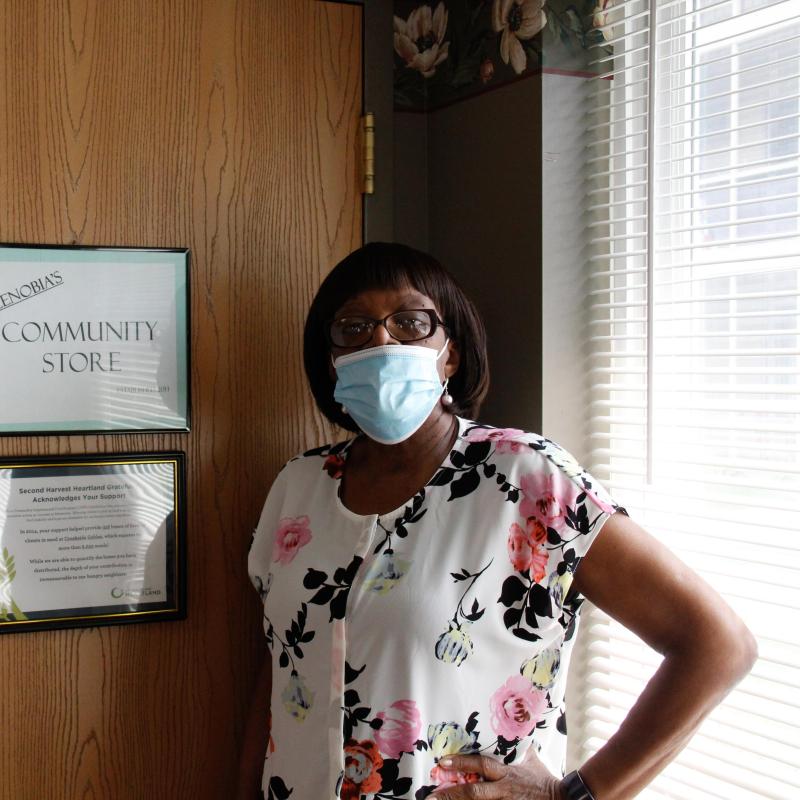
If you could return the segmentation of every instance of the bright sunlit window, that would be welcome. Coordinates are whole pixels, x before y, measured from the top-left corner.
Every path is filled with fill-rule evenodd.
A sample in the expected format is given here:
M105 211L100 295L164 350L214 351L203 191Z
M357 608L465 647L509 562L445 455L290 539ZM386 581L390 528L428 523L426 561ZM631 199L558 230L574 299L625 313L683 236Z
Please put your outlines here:
M692 744L641 797L787 800L800 797L800 409L800 4L797 0L659 0L631 0L611 6L604 29L612 55L598 49L603 75L594 80L596 104L590 117L591 307L589 329L592 387L592 469L633 516L720 590L759 639L760 657L752 673L703 726ZM640 642L594 609L584 618L583 667L589 698L571 726L585 760L613 733L659 660Z

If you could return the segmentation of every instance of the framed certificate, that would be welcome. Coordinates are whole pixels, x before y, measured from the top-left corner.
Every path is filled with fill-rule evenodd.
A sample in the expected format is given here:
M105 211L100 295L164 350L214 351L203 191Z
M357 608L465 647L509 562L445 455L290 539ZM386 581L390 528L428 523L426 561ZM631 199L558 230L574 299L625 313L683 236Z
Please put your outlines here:
M180 619L185 617L185 480L184 453L133 454L0 460L0 633L46 628L88 626Z
M189 251L185 249L144 249L31 245L0 245L0 362L4 376L0 384L0 434L21 434L189 430Z

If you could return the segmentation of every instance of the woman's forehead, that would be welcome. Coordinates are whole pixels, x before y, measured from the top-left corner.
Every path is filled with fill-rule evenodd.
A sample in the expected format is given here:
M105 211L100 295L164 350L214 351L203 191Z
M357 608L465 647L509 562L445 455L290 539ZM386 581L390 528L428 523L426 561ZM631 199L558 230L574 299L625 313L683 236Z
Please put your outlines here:
M384 315L406 308L427 308L436 310L436 306L433 300L429 297L411 286L406 285L402 287L381 289L371 289L361 292L345 301L338 309L335 316L339 316L344 313L363 313L371 316L379 314Z

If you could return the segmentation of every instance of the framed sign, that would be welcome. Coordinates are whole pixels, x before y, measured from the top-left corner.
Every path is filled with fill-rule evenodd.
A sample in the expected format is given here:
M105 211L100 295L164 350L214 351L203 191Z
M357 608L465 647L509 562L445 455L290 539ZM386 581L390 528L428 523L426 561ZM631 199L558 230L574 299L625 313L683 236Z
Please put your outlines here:
M0 461L0 633L46 628L87 626L185 618L185 480L184 453L59 457Z
M189 430L189 310L188 299L189 251L185 249L142 249L57 246L0 245L0 363L4 375L0 383L0 434Z

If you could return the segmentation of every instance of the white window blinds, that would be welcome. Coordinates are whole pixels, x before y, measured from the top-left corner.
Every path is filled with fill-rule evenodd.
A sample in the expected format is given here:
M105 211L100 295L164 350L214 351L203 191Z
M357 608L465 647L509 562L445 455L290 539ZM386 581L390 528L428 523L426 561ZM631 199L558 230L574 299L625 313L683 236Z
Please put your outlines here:
M594 81L596 104L589 115L588 206L591 227L589 340L590 344L592 470L639 521L722 592L759 638L760 658L751 675L706 722L692 744L641 797L789 800L800 796L800 208L800 0L629 0L611 5L604 27L606 43L594 56L604 73ZM583 707L571 719L570 734L580 736L580 759L585 759L613 733L659 660L640 642L593 609L584 620L582 678L586 680Z

